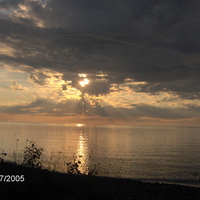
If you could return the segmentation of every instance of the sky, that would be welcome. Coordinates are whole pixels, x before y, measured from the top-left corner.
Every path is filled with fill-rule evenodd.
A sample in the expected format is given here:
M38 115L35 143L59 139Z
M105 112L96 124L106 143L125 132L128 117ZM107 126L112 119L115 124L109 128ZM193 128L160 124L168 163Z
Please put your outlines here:
M89 0L0 0L0 107L0 121L45 122L105 123L153 125L175 125L200 126L200 27L200 2L196 0L185 1L179 0Z

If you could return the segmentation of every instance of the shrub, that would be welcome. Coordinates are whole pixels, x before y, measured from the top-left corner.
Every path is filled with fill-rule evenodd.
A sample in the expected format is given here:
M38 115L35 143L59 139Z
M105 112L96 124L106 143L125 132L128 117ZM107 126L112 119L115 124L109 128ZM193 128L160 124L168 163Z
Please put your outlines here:
M2 150L0 157L0 162L4 162L4 157L8 154L3 151L5 150Z
M98 174L97 165L95 164L93 169L89 170L88 175L89 176L94 176Z
M98 174L98 172L96 168L96 165L94 165L94 168L88 171L90 172L86 173L82 173L79 168L81 164L82 164L80 160L78 160L74 159L72 162L68 162L67 165L67 172L68 174L79 175L83 175L94 176ZM81 157L83 156L78 156Z
M68 162L67 165L67 173L69 174L80 175L84 174L79 170L79 167L81 163L81 161L76 161L75 158L72 162Z
M35 142L33 141L29 141L29 142L25 148L24 155L24 159L22 165L27 167L40 168L42 167L42 162L41 164L40 158L42 154L42 148L37 148Z

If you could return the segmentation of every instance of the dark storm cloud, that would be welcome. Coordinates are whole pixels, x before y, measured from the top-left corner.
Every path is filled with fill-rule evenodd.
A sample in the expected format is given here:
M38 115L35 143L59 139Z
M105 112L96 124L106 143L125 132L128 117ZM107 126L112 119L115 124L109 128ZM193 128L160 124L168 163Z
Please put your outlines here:
M151 82L144 84L138 84L138 86L137 87L130 85L128 86L135 91L139 92L143 92L153 94L159 94L160 91L162 91L170 93L178 94L180 97L190 99L199 99L200 97L200 83L198 79L189 79L189 77L188 75L188 79L182 79L167 81L168 82L162 81L161 80L158 82Z
M97 81L91 76L91 83L85 92L96 95L101 94L107 94L111 83L123 83L126 78L131 78L137 81L148 82L137 91L155 93L165 90L175 92L184 98L199 98L199 93L198 91L200 83L198 78L200 74L199 61L193 62L192 58L200 53L200 40L199 36L200 28L200 3L196 0L187 1L175 0L158 1L140 0L133 1L129 0L117 0L113 1L103 0L53 0L44 2L23 0L4 1L0 1L0 8L7 9L12 8L18 8L18 15L14 14L9 19L0 18L1 28L0 33L2 42L15 49L14 56L0 55L1 61L7 64L11 64L18 68L24 65L30 66L34 69L51 68L64 74L63 79L71 73L86 73L91 74L101 71L109 74L106 81ZM40 76L37 80L39 84L44 84L44 77ZM30 77L34 81L33 71L29 67ZM25 10L20 9L19 4L26 6ZM73 84L79 87L77 81L73 80ZM42 26L42 28L36 26L39 22ZM26 18L22 17L26 13Z
M4 0L0 1L0 8L6 9L10 9L16 7L18 7L18 4L24 2L24 0Z

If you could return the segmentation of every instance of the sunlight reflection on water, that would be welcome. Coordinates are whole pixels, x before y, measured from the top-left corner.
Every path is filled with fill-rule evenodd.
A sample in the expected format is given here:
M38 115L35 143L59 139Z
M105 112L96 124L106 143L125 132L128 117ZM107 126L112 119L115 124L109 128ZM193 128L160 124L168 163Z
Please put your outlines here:
M77 160L81 161L80 168L78 169L82 172L81 173L87 174L88 172L88 146L87 144L88 140L85 136L84 138L84 134L83 131L80 131L79 142L78 140L77 155Z

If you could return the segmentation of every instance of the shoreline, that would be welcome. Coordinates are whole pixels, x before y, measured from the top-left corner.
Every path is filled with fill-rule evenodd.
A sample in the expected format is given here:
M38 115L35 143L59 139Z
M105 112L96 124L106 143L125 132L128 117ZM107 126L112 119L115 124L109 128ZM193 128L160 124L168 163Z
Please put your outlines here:
M0 175L24 175L24 181L15 182L17 181L6 182L2 181L0 183L0 199L35 199L39 200L50 199L84 200L89 199L102 200L106 199L111 200L115 199L120 200L132 199L137 200L178 200L176 199L185 200L196 200L200 199L200 188L196 187L186 186L174 184L144 182L132 179L114 178L83 175L71 175L57 172L53 172L43 169L29 168L14 164L1 162L0 165Z
M200 188L200 180L195 179L189 180L184 180L186 181L180 180L173 180L157 179L134 179L132 180L137 180L142 182L153 183L151 184L157 183L162 184L177 185L183 186L190 187Z

